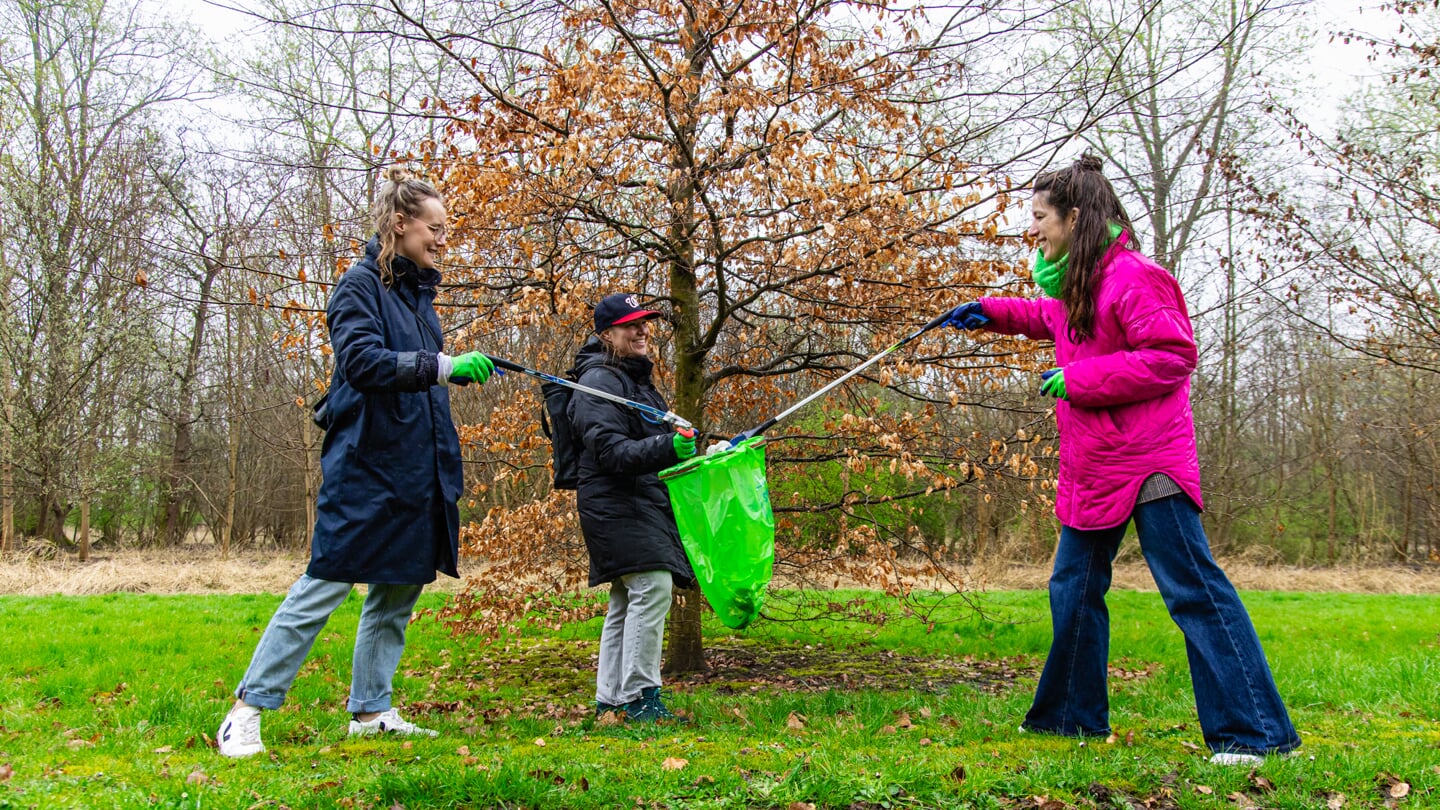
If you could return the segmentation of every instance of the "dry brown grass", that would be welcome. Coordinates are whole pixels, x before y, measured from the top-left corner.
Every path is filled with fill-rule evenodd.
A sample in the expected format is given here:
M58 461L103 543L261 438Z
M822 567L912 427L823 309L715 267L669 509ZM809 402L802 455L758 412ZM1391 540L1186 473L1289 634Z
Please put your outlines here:
M213 545L196 545L183 549L163 551L102 550L84 564L63 553L50 560L19 553L0 556L0 594L33 595L78 595L123 592L150 593L284 593L304 570L309 556L293 552L243 550L223 559ZM1347 567L1318 569L1256 564L1248 559L1221 561L1234 584L1244 590L1426 594L1440 594L1440 566L1414 567ZM1049 575L1049 566L993 563L956 570L952 579L968 588L983 590L1031 589L1044 588ZM1115 588L1154 590L1153 580L1142 562L1125 562L1116 566ZM462 589L466 581L441 576L430 589L451 593ZM462 573L475 573L476 562L462 560Z

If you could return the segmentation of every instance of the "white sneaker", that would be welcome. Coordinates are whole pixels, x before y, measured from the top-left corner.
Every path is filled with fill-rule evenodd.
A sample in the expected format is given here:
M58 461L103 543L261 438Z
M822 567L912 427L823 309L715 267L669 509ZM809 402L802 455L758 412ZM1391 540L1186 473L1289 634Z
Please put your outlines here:
M411 736L426 736L433 737L438 736L438 732L418 726L400 717L396 709L392 708L383 712L373 719L368 721L351 720L349 726L349 736L364 736L374 734L395 734Z
M1248 765L1262 765L1266 759L1260 755L1236 752L1220 752L1213 755L1209 760L1210 764L1225 766Z
M236 758L251 756L266 751L261 739L260 722L261 709L249 706L234 706L227 715L215 735L219 750L223 756Z

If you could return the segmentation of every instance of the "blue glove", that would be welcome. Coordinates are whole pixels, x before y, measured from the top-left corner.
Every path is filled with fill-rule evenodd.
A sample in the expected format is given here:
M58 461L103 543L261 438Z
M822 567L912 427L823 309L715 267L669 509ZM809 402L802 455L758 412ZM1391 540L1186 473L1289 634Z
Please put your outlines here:
M971 330L980 328L986 325L990 319L984 315L981 301L972 301L960 305L952 310L944 324L952 328Z
M1041 373L1042 382L1040 388L1042 394L1061 400L1069 400L1065 385L1063 368L1055 368Z

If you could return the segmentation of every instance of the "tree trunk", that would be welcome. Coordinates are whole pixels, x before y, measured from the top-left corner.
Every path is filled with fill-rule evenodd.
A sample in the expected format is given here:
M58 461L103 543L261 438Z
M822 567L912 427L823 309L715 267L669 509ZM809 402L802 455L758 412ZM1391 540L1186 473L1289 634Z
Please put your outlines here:
M91 549L90 538L90 500L87 496L80 502L80 520L78 536L79 553L77 558L82 562L89 561Z
M17 547L14 528L14 479L13 446L11 435L13 420L13 408L12 391L7 383L4 406L5 412L5 423L0 431L0 454L4 457L3 467L0 467L0 551L13 551Z
M705 600L698 588L676 590L672 598L672 604L667 624L668 640L665 673L676 673L706 671L708 667L704 657L701 629L701 617Z
M694 235L697 225L695 168L690 162L696 130L694 111L687 108L676 112L678 125L672 160L674 179L667 190L671 205L671 216L667 229L667 237L673 253L669 263L669 282L674 325L675 363L675 410L704 431L704 364L708 353L703 344L700 325L699 297L695 266L696 246ZM673 672L703 671L706 667L700 618L703 596L696 590L676 591L670 616L671 629L667 652L669 670ZM691 49L690 74L697 77L705 62L696 50ZM692 42L704 42L691 18L684 24L693 36Z

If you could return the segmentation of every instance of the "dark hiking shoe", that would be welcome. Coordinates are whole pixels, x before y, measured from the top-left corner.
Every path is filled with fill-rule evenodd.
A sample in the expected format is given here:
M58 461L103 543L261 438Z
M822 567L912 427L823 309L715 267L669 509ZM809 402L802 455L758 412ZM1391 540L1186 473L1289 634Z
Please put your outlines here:
M660 687L651 687L642 690L641 697L627 704L624 708L627 720L634 722L650 723L664 721L685 723L689 722L688 718L681 717L673 713L662 700Z

